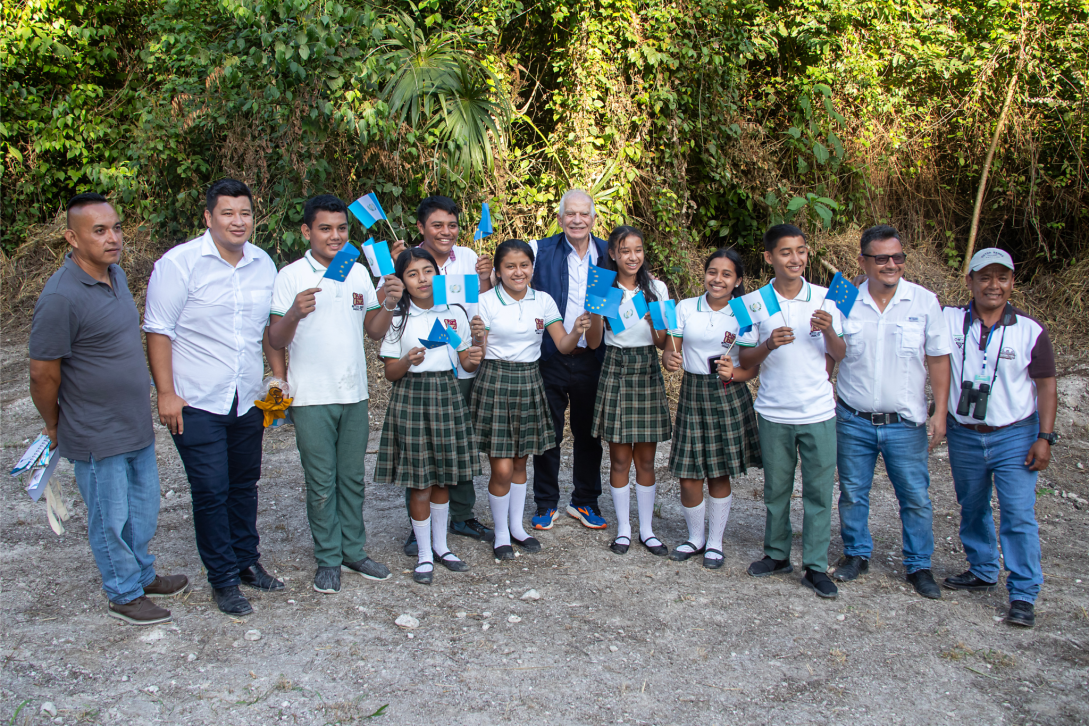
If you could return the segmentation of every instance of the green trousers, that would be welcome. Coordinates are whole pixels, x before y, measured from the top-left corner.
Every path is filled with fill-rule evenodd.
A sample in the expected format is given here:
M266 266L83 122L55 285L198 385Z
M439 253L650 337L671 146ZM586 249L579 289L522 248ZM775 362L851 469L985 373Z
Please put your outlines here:
M472 479L459 482L449 488L450 503L449 501L449 523L462 522L474 518L474 510L476 499L474 484ZM458 379L458 386L468 407L471 391L476 378ZM406 512L409 512L409 505L412 491L406 487L405 494L405 500Z
M827 570L835 470L837 455L835 416L824 422L796 425L771 422L758 414L758 421L764 473L764 498L766 509L764 554L776 560L789 559L792 542L792 530L790 520L790 505L798 456L801 457L803 513L802 554L803 567L823 572Z
M291 407L291 412L306 485L307 510L318 567L338 567L344 562L356 562L367 557L364 549L366 535L362 512L365 496L365 458L370 429L367 399L353 404L335 404Z

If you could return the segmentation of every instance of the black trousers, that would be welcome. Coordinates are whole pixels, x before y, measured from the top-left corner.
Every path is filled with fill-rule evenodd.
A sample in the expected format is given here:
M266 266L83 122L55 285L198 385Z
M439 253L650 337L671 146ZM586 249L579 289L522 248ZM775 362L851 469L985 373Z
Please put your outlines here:
M260 477L263 433L263 412L255 406L242 416L237 416L238 396L227 415L219 415L188 406L183 409L183 433L173 437L191 487L194 524L197 548L211 586L221 588L239 584L239 571L255 564L259 558L257 525L258 494L257 483Z
M563 355L558 353L539 363L556 436L557 446L533 457L534 469L533 494L538 509L558 508L559 494L560 445L563 439L565 412L569 405L574 452L572 506L589 506L596 512L602 491L600 471L602 456L601 441L591 435L597 389L601 366L592 351L579 355Z

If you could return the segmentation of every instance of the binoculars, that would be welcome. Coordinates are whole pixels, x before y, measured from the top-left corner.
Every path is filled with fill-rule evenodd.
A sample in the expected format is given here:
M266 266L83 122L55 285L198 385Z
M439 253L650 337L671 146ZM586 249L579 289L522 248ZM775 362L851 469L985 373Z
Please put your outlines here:
M973 381L962 381L960 396L956 413L960 416L968 416L970 408L974 405L973 418L980 421L985 420L990 389L990 384L981 383L979 389L975 389Z

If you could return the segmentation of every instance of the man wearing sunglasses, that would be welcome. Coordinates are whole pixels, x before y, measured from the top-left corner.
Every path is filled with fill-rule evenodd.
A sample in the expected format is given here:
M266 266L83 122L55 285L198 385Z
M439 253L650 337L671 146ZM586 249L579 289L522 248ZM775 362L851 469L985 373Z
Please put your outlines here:
M949 335L940 303L933 293L902 278L906 256L896 228L880 224L862 233L859 263L865 274L857 300L843 326L847 349L839 371L837 387L837 460L840 483L839 508L844 554L832 576L839 581L852 581L868 571L874 544L868 527L869 499L877 456L881 455L899 503L902 526L902 555L907 580L922 597L941 598L941 592L931 573L931 559L934 548L932 505L929 496L928 450L934 449L945 435L948 392L950 384ZM926 384L928 369L935 402L934 414L927 423Z

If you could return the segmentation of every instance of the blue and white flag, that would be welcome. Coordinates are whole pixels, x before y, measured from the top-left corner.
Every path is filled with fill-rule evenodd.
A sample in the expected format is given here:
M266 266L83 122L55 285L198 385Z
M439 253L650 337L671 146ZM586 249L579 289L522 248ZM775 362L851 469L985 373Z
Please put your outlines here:
M654 330L672 330L677 328L676 302L673 300L661 300L650 303L648 305L653 324Z
M587 294L600 298L606 298L617 276L617 272L605 269L590 263L587 278Z
M445 345L451 345L455 350L462 344L462 340L452 328L444 327L439 320L435 320L434 324L426 339L419 339L421 345L428 349L433 349Z
M363 252L367 259L372 273L375 277L380 277L391 274L394 274L395 270L387 241L382 241L377 243L371 238L365 243Z
M837 271L830 285L825 299L834 302L842 314L844 318L848 317L859 294L859 289L844 277L840 272Z
M729 304L738 322L740 334L747 332L753 325L764 321L781 311L775 292L770 283L755 291L738 298L731 299Z
M456 304L467 305L479 303L479 276L474 275L437 275L432 278L432 286L435 305L445 305Z
M649 311L643 291L639 291L631 298L623 302L619 306L617 316L608 318L609 325L615 335L633 327L646 316Z
M480 240L490 235L494 232L488 203L484 202L482 205L481 218L474 236L474 240Z
M382 207L375 194L372 192L356 200L349 205L349 209L367 229L379 220L386 220L387 216Z
M351 271L360 254L359 250L349 243L346 243L344 247L337 252L323 276L326 279L331 279L340 282L344 282Z
M623 301L623 293L619 288L611 287L606 287L604 296L600 296L588 291L585 300L584 309L592 313L600 315L607 318L614 318L618 316L620 306Z

